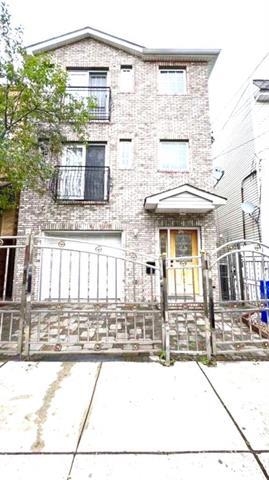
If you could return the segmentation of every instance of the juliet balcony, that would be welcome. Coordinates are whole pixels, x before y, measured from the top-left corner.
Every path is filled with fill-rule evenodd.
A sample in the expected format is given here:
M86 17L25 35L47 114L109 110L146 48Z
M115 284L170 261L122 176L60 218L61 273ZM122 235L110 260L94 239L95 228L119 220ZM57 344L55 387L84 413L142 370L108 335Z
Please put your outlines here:
M110 87L100 87L78 86L68 86L68 93L75 97L76 99L81 100L90 98L94 100L95 106L90 112L90 119L94 121L110 121L111 111L111 91Z
M54 177L51 183L51 188L54 199L63 203L84 202L86 201L100 203L109 201L110 187L110 167L90 166L56 166Z

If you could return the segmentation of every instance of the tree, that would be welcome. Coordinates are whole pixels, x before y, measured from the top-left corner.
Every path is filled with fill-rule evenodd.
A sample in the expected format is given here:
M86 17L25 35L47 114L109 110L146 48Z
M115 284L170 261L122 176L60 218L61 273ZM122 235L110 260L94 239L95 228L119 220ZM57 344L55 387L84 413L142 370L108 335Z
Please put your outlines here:
M51 58L47 55L31 55L22 47L22 27L13 28L7 4L3 1L0 5L0 180L6 184L8 188L0 188L0 212L10 207L21 190L29 188L35 191L42 192L53 172L50 160L51 156L60 152L67 133L71 130L76 134L78 139L82 142L90 116L90 111L95 105L93 99L83 100L76 99L68 93L66 72L59 66L53 63Z

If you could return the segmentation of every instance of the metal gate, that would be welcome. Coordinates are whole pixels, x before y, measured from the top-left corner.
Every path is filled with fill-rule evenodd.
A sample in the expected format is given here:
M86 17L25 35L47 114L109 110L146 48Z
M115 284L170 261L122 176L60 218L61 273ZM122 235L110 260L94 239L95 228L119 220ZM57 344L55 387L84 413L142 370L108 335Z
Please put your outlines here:
M206 355L211 359L211 348L210 329L208 313L208 300L207 296L208 292L207 284L208 280L208 262L205 254L201 253L199 256L187 257L167 258L163 255L162 262L162 282L163 310L166 357L168 364L172 355L187 357Z
M13 247L0 246L6 253L5 269L8 271L10 248L17 248L14 269L14 291L12 297L8 300L3 296L0 307L1 315L1 352L8 354L22 354L27 357L34 354L92 353L101 352L105 353L138 352L158 352L162 350L162 322L159 291L160 271L158 259L148 256L147 261L140 255L128 250L81 241L69 241L65 238L54 238L52 244L47 244L42 236L30 236ZM4 285L8 284L5 276Z
M202 252L199 256L173 258L148 256L113 246L55 237L47 243L42 235L23 237L3 237L0 242L0 354L17 356L74 354L141 352L161 354L169 365L171 355L190 357L204 355L209 359L213 356L225 355L229 357L241 354L249 354L253 357L269 354L269 248L257 242L240 241L228 243L217 249L210 257Z
M209 293L211 334L212 338L212 355L236 356L249 354L253 357L257 356L261 357L269 355L269 247L257 242L241 240L234 242L229 242L217 249L215 259L211 262L210 271Z
M0 353L12 355L20 355L22 351L23 337L23 330L25 314L25 296L27 273L24 267L29 262L29 249L27 237L15 237L9 236L0 239L0 333ZM16 261L17 257L21 259L20 264Z

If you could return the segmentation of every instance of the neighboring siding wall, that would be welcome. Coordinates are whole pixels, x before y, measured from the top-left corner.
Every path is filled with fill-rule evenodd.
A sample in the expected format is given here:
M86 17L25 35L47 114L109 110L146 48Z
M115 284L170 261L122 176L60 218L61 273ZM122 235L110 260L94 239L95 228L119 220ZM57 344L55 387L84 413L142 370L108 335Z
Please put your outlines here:
M260 219L262 242L269 246L269 220L268 222L269 214L269 102L264 103L260 102L255 103L253 119L254 118L255 148L257 161L258 184L259 196L259 203L261 208ZM267 76L269 79L269 68Z
M242 198L243 202L249 202L258 207L260 203L258 186L257 177L257 173L255 169L242 183ZM260 241L260 220L258 211L254 212L254 216L252 216L247 213L243 212L243 216L244 222L243 222L245 238L248 240Z
M201 226L202 242L211 249L215 247L215 228L213 215L175 215L169 218L165 215L158 215L144 211L143 203L146 196L187 183L208 190L212 189L210 146L210 129L207 85L208 75L207 64L202 62L176 63L187 68L187 95L178 96L158 95L157 78L160 62L145 62L120 50L105 45L93 40L84 40L71 45L57 49L54 53L55 60L65 67L108 67L112 94L112 111L110 123L89 123L88 140L96 142L107 142L108 164L111 168L112 186L109 205L62 205L55 203L49 194L42 197L28 191L22 195L19 222L19 235L28 230L124 230L124 246L128 248L138 248L146 253L158 252L158 229L162 226ZM188 139L190 148L190 173L170 173L158 171L158 151L159 139ZM120 138L132 138L134 145L134 155L133 170L121 170L118 166L118 144ZM119 93L120 64L133 64L135 83L134 93ZM137 239L133 234L134 229L138 229L139 233ZM69 140L77 140L72 135Z
M225 174L216 189L217 193L226 196L228 200L226 205L218 210L216 215L218 232L218 243L225 241L243 238L243 216L241 208L241 181L253 171L257 170L257 180L256 185L248 183L251 191L247 192L244 188L244 199L252 202L261 208L260 221L262 241L269 245L269 227L268 216L269 194L269 103L256 102L255 97L258 89L251 78L245 92L244 91L245 85L238 94L239 102L234 112L224 128L218 132L214 132L216 141L213 147L213 157L215 166L220 166L225 170ZM253 79L269 79L269 57L267 56L253 74ZM258 240L258 231L256 223L245 215L247 223L247 239ZM233 150L223 156L222 153L232 149Z
M215 165L224 169L224 175L216 189L216 193L227 197L227 202L225 206L219 208L216 213L216 217L218 233L218 244L243 238L243 226L241 204L241 184L243 179L252 171L256 169L255 144L253 140L254 135L252 123L252 107L253 101L252 88L251 84L243 96L234 113L223 130L216 134L216 141L213 147L213 160Z

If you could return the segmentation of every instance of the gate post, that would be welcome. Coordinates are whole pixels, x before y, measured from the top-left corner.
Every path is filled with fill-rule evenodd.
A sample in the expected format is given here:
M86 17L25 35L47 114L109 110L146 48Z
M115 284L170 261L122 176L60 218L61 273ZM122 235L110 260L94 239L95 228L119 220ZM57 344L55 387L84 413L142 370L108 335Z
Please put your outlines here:
M212 356L216 356L216 341L215 324L215 320L214 299L214 294L212 276L212 265L210 265L207 270L208 274L208 314L209 318L210 336L210 345Z
M20 325L19 329L18 348L18 353L21 357L23 353L24 347L24 333L26 318L26 288L27 274L29 259L29 234L26 238L24 247L23 252L23 262L21 290L20 305Z
M160 282L162 302L162 337L163 349L165 353L165 363L168 367L170 364L170 336L169 327L168 304L167 280L166 254L162 254L161 259L161 282Z
M25 248L24 264L23 271L22 299L22 304L23 324L21 352L22 356L28 358L29 356L30 327L31 317L31 298L32 276L32 260L33 242L33 238L32 234L29 234Z
M208 261L207 254L201 251L200 255L201 255L202 280L204 310L205 326L206 345L207 357L210 362L212 355L211 332L209 316L209 300L208 296L209 290L209 280Z

